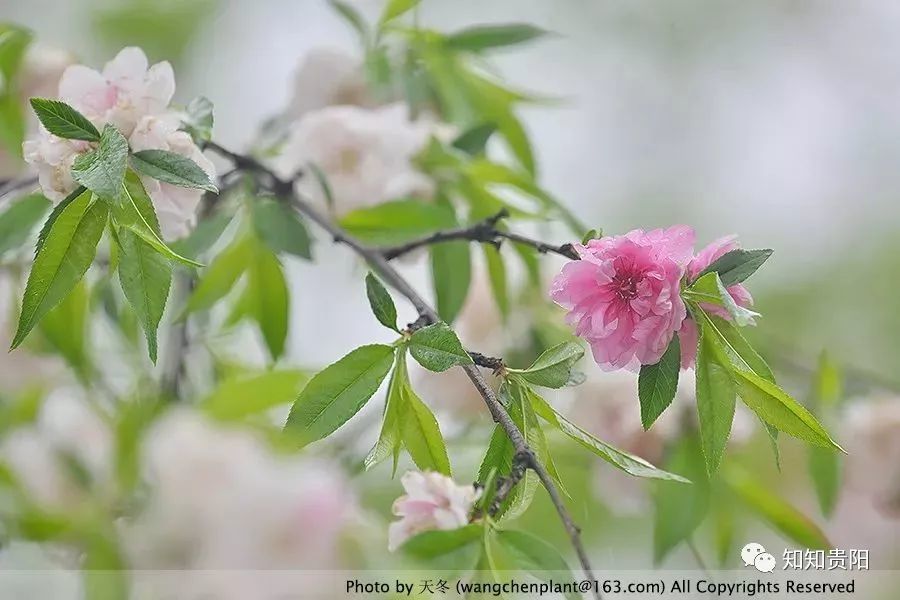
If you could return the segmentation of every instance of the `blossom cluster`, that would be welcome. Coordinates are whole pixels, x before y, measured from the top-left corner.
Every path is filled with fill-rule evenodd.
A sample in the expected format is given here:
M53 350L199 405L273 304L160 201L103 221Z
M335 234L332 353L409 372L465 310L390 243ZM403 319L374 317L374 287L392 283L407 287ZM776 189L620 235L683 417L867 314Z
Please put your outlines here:
M212 178L215 173L214 165L208 160L186 132L179 130L182 115L169 106L175 91L175 81L172 67L167 61L150 65L142 49L129 47L124 49L99 72L84 65L72 65L66 68L59 81L58 98L85 115L98 129L109 123L114 126L127 138L132 151L158 149L170 151L192 159ZM23 151L25 160L37 170L43 193L54 202L62 200L77 187L71 171L77 156L91 150L93 144L85 141L64 139L50 133L42 126L37 135L25 141ZM187 234L203 191L175 186L142 175L142 181L155 206L164 237L173 238Z
M689 368L695 363L698 337L696 324L689 318L681 293L683 283L693 281L714 261L738 246L733 236L714 241L695 255L693 251L695 232L687 225L649 231L635 230L621 236L609 236L574 245L580 260L566 264L553 281L551 292L552 299L568 311L566 319L577 335L590 343L595 361L603 369L609 371L620 369L637 370L641 365L654 364L660 360L675 335L680 337L682 368ZM736 284L727 289L736 304L746 307L752 303L752 297L742 285ZM703 305L704 309L727 318L727 313L720 307Z

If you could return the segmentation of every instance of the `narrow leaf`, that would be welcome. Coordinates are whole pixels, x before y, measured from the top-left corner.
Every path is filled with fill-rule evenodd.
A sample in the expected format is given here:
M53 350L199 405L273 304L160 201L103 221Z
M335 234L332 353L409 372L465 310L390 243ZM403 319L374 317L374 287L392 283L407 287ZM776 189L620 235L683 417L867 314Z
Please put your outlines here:
M555 577L566 576L571 574L570 568L558 550L540 538L522 531L510 530L497 531L496 538L500 544L513 558L515 564L542 581L549 581ZM581 594L569 593L565 597L573 599L581 598Z
M396 307L389 293L381 283L372 273L368 273L366 277L366 288L368 300L373 313L379 322L389 329L399 332L397 324L397 312Z
M709 487L703 460L696 438L692 436L686 436L677 442L671 450L666 463L666 468L679 471L692 479L693 485L675 485L669 482L658 482L653 491L653 500L654 562L659 563L676 546L689 538L705 518L710 504Z
M407 380L403 388L403 394L405 398L405 411L401 414L403 442L416 465L421 471L434 471L447 475L451 475L451 468L446 446L436 418L431 411L415 393Z
M680 368L681 354L678 336L674 336L659 362L655 364L642 366L639 374L638 385L639 398L641 409L641 418L644 429L647 430L672 402L676 394Z
M380 25L382 26L404 14L418 6L421 0L388 0L380 19Z
M433 232L455 226L455 216L444 207L416 200L397 200L370 207L357 209L346 214L340 220L340 225L350 233L364 242L376 245L399 244Z
M212 393L202 401L199 406L206 414L221 420L239 420L251 415L262 413L270 409L293 401L309 379L306 373L296 370L275 370L261 374L227 380L219 385Z
M365 469L370 470L389 456L394 457L392 475L396 474L397 464L402 443L401 419L406 410L403 377L406 368L400 365L406 360L404 349L396 353L394 370L389 381L382 424L378 440L364 460Z
M507 277L505 264L502 256L498 249L490 245L484 245L483 250L488 271L489 279L494 298L500 313L504 320L508 316L510 308Z
M430 560L442 555L452 552L481 541L484 530L482 524L472 524L449 530L432 530L417 535L406 541L402 547L404 552L417 558Z
M358 348L314 376L301 393L291 409L285 428L287 432L296 436L300 444L304 445L328 436L358 412L379 387L390 369L393 359L394 347L382 345L369 345Z
M727 287L743 282L753 274L772 254L774 250L768 249L752 250L736 249L726 253L701 272L698 278L709 273L718 273L723 285Z
M268 200L259 200L253 203L253 223L258 236L273 252L290 254L305 259L311 259L311 239L306 227L296 212L280 202Z
M696 363L696 394L699 423L701 448L705 459L707 473L712 474L716 472L722 459L732 427L736 403L736 389L729 370L729 365L722 349L715 346L720 343L712 331L702 328Z
M469 289L471 277L470 244L464 241L459 241L434 245L430 250L432 270L432 278L438 313L444 322L450 323L454 321L464 305Z
M565 342L544 351L531 366L523 370L510 369L510 372L518 373L525 380L535 385L551 388L559 388L567 386L572 376L572 366L583 357L584 350L581 346L573 342Z
M501 47L516 45L531 41L546 34L546 31L533 25L515 23L517 24L485 25L473 26L448 35L445 43L451 48L457 50L465 50L475 52Z
M288 286L279 259L267 248L255 243L252 259L247 269L247 282L242 299L242 305L246 313L257 322L272 359L277 360L283 354L289 326L290 307Z
M252 259L253 250L251 242L245 237L236 241L217 256L202 274L199 282L189 299L184 310L184 314L209 309L231 291L237 281L248 267Z
M31 194L14 201L0 216L0 255L10 250L20 248L31 235L40 219L47 214L51 203L41 194Z
M414 332L409 341L410 352L414 359L427 369L438 372L444 371L455 365L468 365L473 363L471 358L452 329L445 323L441 322L419 329Z
M40 121L49 132L63 138L95 142L100 140L101 134L97 129L86 117L66 103L56 100L40 98L31 98L30 103Z
M196 162L189 158L170 151L158 149L149 149L134 153L131 157L131 165L136 171L159 181L181 187L205 190L215 193L218 191L215 185L210 181L209 176Z
M473 127L465 131L456 138L452 143L453 147L470 155L476 155L483 154L490 138L497 129L495 124L488 122Z

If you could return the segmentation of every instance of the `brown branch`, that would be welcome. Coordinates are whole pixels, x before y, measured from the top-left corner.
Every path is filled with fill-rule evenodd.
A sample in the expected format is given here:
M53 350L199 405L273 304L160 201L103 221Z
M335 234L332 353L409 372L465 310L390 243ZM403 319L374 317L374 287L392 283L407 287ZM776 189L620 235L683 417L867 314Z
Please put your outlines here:
M420 248L446 242L463 240L491 244L499 248L502 241L506 240L531 247L542 253L553 253L575 261L580 258L572 244L553 245L517 234L504 231L496 227L499 221L509 216L508 210L504 209L494 215L470 226L444 230L439 231L403 244L379 249L381 253L388 261Z
M291 181L281 179L267 167L254 158L232 152L211 141L205 147L232 161L235 167L256 173L269 182L272 193L291 205L300 213L318 225L331 236L336 243L341 243L349 247L378 273L384 282L393 288L410 302L421 316L418 322L425 325L441 321L438 314L399 273L390 263L382 249L368 247L344 231L315 209L308 201L295 191ZM568 534L586 577L595 579L587 554L581 540L579 528L575 525L555 484L545 466L537 459L518 428L476 365L461 366L483 399L494 421L503 429L513 446L517 461L534 471L545 488ZM600 595L595 592L595 597L599 599Z

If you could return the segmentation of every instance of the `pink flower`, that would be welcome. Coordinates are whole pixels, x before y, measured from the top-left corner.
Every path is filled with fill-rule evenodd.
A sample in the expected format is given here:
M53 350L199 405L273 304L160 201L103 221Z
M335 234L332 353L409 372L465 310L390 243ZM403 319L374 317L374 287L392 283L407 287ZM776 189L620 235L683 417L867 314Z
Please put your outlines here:
M740 247L735 235L721 237L711 243L694 256L687 268L688 279L692 282L710 265L725 254ZM698 331L695 322L691 319L685 319L679 332L681 355L681 365L684 370L691 367L695 364L698 344ZM753 300L748 290L742 284L736 284L726 288L737 305L745 308L753 305ZM723 307L707 304L701 304L702 308L707 312L729 320L732 318Z
M83 65L74 65L67 68L63 74L59 84L59 98L81 112L97 125L110 123L116 126L127 138L144 115L161 113L168 107L175 90L174 72L169 62L161 62L149 67L147 57L140 48L128 47L120 51L114 59L106 64L102 73Z
M595 360L601 368L608 371L623 368L635 370L642 364L653 364L659 361L686 316L686 308L680 296L680 282L692 253L694 231L688 226L675 226L651 231L635 230L623 236L604 237L575 247L582 260L567 263L553 281L550 295L555 302L569 311L565 320L575 328L576 334L590 343Z
M401 519L391 524L388 532L389 550L393 551L414 535L430 530L448 530L465 526L469 521L469 515L475 502L480 497L480 491L471 485L458 485L451 478L435 472L426 472L410 471L402 475L401 482L406 492L393 503L393 513Z

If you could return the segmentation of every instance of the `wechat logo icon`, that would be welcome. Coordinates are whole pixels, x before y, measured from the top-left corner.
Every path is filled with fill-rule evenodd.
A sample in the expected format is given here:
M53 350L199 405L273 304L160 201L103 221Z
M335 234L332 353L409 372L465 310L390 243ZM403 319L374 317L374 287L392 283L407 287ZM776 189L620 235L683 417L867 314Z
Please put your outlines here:
M744 566L754 566L759 572L770 573L775 569L776 564L776 560L774 556L766 551L764 547L758 543L752 542L745 545L741 551L741 556Z

